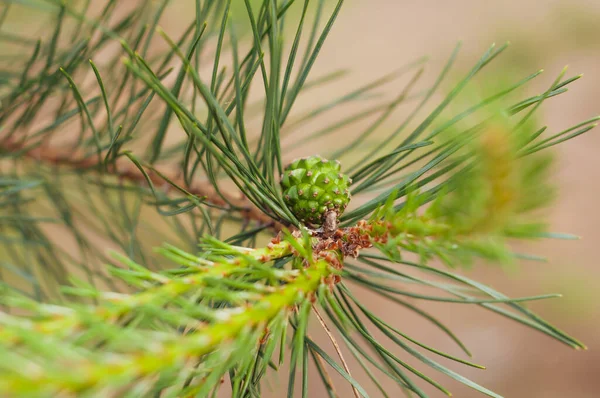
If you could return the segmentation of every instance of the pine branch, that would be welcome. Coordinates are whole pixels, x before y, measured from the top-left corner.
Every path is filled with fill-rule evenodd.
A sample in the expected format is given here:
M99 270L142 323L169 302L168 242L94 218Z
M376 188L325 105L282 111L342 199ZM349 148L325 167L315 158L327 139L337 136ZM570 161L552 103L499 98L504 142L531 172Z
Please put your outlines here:
M156 274L122 256L120 260L130 270L114 269L114 273L143 289L137 294L102 293L87 287L68 289L70 293L99 300L97 305L67 307L40 303L10 295L4 296L3 305L25 308L35 316L26 318L3 315L0 339L5 349L13 347L12 362L22 365L8 368L0 377L0 390L15 394L40 393L40 385L45 394L84 392L106 393L115 389L129 389L131 380L182 372L195 357L211 370L190 388L200 396L209 392L228 370L237 369L246 379L243 369L267 341L280 341L277 336L271 340L261 336L276 332L280 339L292 309L300 317L294 327L292 363L296 362L307 344L331 364L331 358L305 338L305 327L313 302L318 301L328 312L333 311L336 325L348 343L347 328L340 328L338 323L357 322L348 300L353 300L375 325L391 337L386 321L371 314L340 281L346 257L358 257L362 250L377 246L385 255L384 259L406 264L391 247L411 247L401 241L414 242L415 224L407 224L406 210L396 211L389 205L380 210L371 221L362 221L355 226L336 230L333 235L318 233L289 235L283 240L276 238L265 248L251 249L232 246L211 238L204 240L202 256L195 256L172 247L164 248L162 252L184 268ZM479 298L463 294L461 299L415 295L419 299L489 306L505 303L518 309L529 318L529 325L575 347L584 347L578 341L559 331L520 306L518 302L553 297L548 296L508 299L483 286L454 275L418 264L417 266L465 283L492 298ZM492 396L497 395L431 360L394 337L394 341L416 358L477 390ZM406 294L381 283L374 283L347 270L343 274L358 282L363 281L373 289ZM429 347L394 329L390 330L434 353L469 366L479 366ZM333 367L351 382L356 394L367 395L350 374L349 369L342 358L345 369ZM440 385L393 356L394 360L442 391L447 391ZM378 350L384 349L359 322L357 329ZM56 357L75 370L66 374L54 371ZM286 270L277 267L278 261L290 256L296 269ZM162 324L185 329L184 335L164 332ZM426 280L425 284L456 294L459 290ZM334 304L333 288L344 297L346 307ZM446 247L448 237L436 234L437 246ZM209 367L215 355L224 366L219 370ZM41 368L32 372L25 362L32 358ZM50 352L37 352L40 342L54 348ZM90 351L89 344L104 346L102 352ZM407 381L408 388L424 396L415 385ZM193 303L183 298L190 295L202 299ZM274 350L271 344L270 353L263 361L269 361Z
M413 87L423 75L423 58L334 98L295 116L297 99L343 75L336 71L310 81L309 75L342 8L342 2L296 0L196 1L195 12L175 39L159 26L169 2L107 0L92 12L90 4L57 0L9 1L0 12L0 37L25 49L26 57L0 57L0 116L2 171L0 178L0 248L9 260L1 263L0 326L0 393L11 396L104 395L213 397L227 379L234 398L260 397L264 376L289 358L288 396L293 396L299 373L304 397L309 393L308 361L313 360L329 394L337 396L329 372L335 371L351 385L355 396L368 396L341 352L344 344L385 397L379 378L384 374L409 396L427 397L420 384L426 383L449 396L449 391L429 373L416 368L407 357L492 398L500 396L436 361L436 357L481 370L481 365L426 345L372 312L353 291L357 285L411 311L443 332L469 356L466 345L434 316L418 308L418 301L479 306L529 327L577 350L586 346L529 310L521 303L559 296L554 294L511 298L453 270L479 259L502 263L518 260L508 240L551 238L539 214L553 195L548 148L590 131L600 118L594 117L551 135L532 118L545 101L564 92L581 75L567 77L564 69L543 93L507 104L506 97L542 73L537 71L483 99L468 98L462 112L448 114L477 75L508 47L492 45L436 106L431 107L460 52L458 45L431 86L414 94ZM364 120L367 124L354 139L329 150L332 159L309 157L284 167L281 140L295 134L293 146L309 144L341 129L354 129ZM23 6L53 17L40 38L1 30L10 7ZM322 128L328 112L381 95L379 90L406 72L414 73L408 84L386 99ZM311 309L334 344L334 358L308 335ZM167 244L157 251L177 265L169 268L148 249L159 241L184 242L186 251ZM293 235L283 232L263 247L257 237L264 230L282 231L295 226ZM396 128L388 128L398 107L413 107ZM128 255L114 254L117 266L103 254L108 241ZM360 204L343 213L351 197L373 193ZM14 282L15 276L34 286L32 295ZM342 172L338 156L349 166L350 177ZM61 247L65 231L74 248ZM107 285L99 289L94 282L100 275ZM167 140L172 128L183 138ZM62 284L61 294L47 295L44 290L55 290ZM178 166L179 170L159 168L162 163ZM196 254L189 253L206 233ZM310 123L318 126L314 133L305 130Z
M156 169L148 170L144 173L130 162L114 162L107 165L100 164L95 157L86 156L82 151L62 150L45 146L39 146L28 150L24 143L11 138L0 141L0 150L14 156L27 157L31 159L48 165L68 167L73 171L82 172L93 170L99 173L112 176L139 185L146 184L149 179L152 184L165 187L168 191L171 187L183 187L190 194L197 196L197 199L218 207L225 211L237 211L243 218L257 222L261 226L266 226L277 231L282 230L283 224L274 220L259 210L250 202L241 195L236 196L225 193L218 195L213 187L206 183L197 182L190 185L185 182L183 178L178 175Z
M285 283L280 287L259 287L255 294L244 293L238 295L249 301L245 307L216 309L211 315L212 323L207 326L200 324L184 336L177 336L170 333L154 332L142 338L152 339L144 350L120 354L110 353L77 359L65 354L65 362L75 370L65 377L48 369L43 373L8 372L0 378L0 390L18 394L38 393L40 384L46 392L81 392L113 386L182 365L191 357L199 357L228 342L250 333L260 333L277 318L294 308L295 304L311 298L332 271L330 264L325 259L312 261L299 272L270 271ZM35 331L41 332L50 340L56 343L56 339L71 339L86 329L117 319L131 311L139 311L145 306L171 302L191 289L199 289L201 285L210 286L209 280L221 279L252 265L253 261L265 262L290 254L292 245L285 241L260 250L244 250L247 254L231 261L217 263L175 251L170 252L171 257L182 256L177 260L191 267L201 267L205 272L172 280L156 275L152 279L164 283L157 288L135 295L104 294L97 297L106 304L100 307L74 311L41 304L37 309L46 313L51 319L37 322L33 325L5 315L2 321L11 328L0 333L0 340L15 347L29 343L23 337ZM232 352L231 355L244 355L248 347L239 346L240 352ZM114 379L107 378L108 373L114 375ZM146 273L145 277L149 280L152 275Z

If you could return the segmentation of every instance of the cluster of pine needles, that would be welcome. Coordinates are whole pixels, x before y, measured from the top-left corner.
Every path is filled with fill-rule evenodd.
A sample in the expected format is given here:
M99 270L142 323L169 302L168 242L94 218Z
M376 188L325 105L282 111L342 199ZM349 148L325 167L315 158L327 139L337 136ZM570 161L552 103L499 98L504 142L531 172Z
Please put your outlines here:
M453 51L435 81L416 91L427 59L411 61L391 73L305 109L297 109L298 98L323 98L313 91L346 79L345 70L314 76L310 73L342 8L344 0L195 0L187 19L180 14L175 29L159 28L174 7L174 1L4 0L0 14L0 396L101 396L212 397L223 391L233 397L263 397L276 372L286 372L288 396L308 396L316 378L330 397L342 396L332 379L334 372L347 381L356 397L369 397L361 379L383 396L426 396L436 389L450 395L437 376L448 377L491 397L501 396L459 374L456 367L484 367L471 361L467 344L418 303L429 301L484 308L577 349L585 346L529 310L524 303L558 295L511 298L462 274L461 267L484 261L501 264L541 258L513 251L513 240L571 238L548 231L542 215L553 197L551 147L590 131L598 116L552 134L534 118L545 101L562 94L581 76L566 77L566 69L541 93L514 100L524 85L540 75L539 70L483 98L470 98L459 112L460 95L507 46L491 46L462 78L446 88L461 45ZM352 201L333 234L319 235L306 228L284 204L278 177L291 157L290 147L319 147L328 159L340 159L352 182ZM449 337L461 354L443 352L397 328L400 307ZM386 300L387 316L365 304L364 291ZM324 345L312 336L308 321L319 323L328 338ZM409 80L393 99L385 98L395 81ZM29 16L43 23L19 30L17 20ZM333 136L353 134L333 148L323 144Z

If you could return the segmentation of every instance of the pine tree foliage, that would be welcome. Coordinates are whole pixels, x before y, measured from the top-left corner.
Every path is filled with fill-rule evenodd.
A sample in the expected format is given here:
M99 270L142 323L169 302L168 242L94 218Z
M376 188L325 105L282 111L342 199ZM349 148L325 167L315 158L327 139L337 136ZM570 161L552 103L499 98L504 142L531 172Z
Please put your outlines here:
M308 394L310 364L330 396L338 396L329 374L336 372L351 384L355 396L393 396L380 385L383 378L391 379L409 396L427 397L428 387L450 394L438 378L449 377L491 397L500 396L458 373L459 366L484 368L464 358L471 355L465 343L435 317L418 307L421 300L482 307L577 349L585 346L529 310L523 303L557 295L512 298L462 275L458 268L479 259L500 263L535 257L513 252L509 243L515 239L570 238L548 232L541 215L555 193L550 182L552 158L549 148L591 130L598 116L553 134L533 118L543 102L563 93L579 76L567 77L565 69L542 94L513 100L523 86L542 72L538 71L453 113L460 94L508 46L490 47L469 72L438 99L459 52L458 46L431 87L415 93L425 59L414 61L383 77L317 105L307 112L293 112L299 97L311 98L311 90L343 77L343 71L315 77L311 72L344 2L319 0L194 0L195 14L181 20L181 34L173 37L160 27L174 1L6 0L0 6L0 197L0 307L0 390L2 396L214 396L227 385L234 397L259 397L265 392L269 379L287 363L288 396ZM360 135L320 154L329 159L344 159L343 169L351 178L352 201L332 234L306 228L284 202L279 181L289 159L286 142L313 144L332 134L362 126ZM357 285L383 297L393 305L413 311L449 337L465 354L459 357L439 350L396 328L361 301ZM408 73L413 76L396 98L349 113L331 125L323 122L331 111L374 98L393 80ZM311 338L308 319L321 325L334 343L336 355ZM25 30L10 25L16 15L33 15L43 25ZM406 119L390 130L392 115L401 106L409 110ZM379 391L365 391L355 375L366 375ZM351 354L361 367L350 369L339 346Z

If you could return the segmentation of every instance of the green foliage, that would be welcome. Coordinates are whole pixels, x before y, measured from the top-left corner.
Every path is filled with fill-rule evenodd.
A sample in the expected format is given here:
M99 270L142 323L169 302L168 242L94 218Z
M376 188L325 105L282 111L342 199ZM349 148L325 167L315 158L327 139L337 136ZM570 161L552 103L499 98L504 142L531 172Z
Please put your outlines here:
M449 90L438 104L431 104L459 54L458 46L433 84L420 93L411 92L422 74L423 58L300 113L294 104L313 89L344 78L345 70L314 77L310 74L343 3L320 0L194 1L195 13L174 28L160 27L172 5L168 0L115 1L8 0L0 7L0 154L3 168L0 177L0 393L10 396L214 396L226 380L234 397L261 397L267 378L288 360L288 397L298 389L307 397L311 360L330 395L336 395L328 372L335 371L351 384L356 396L368 396L354 375L362 370L387 397L379 378L393 379L408 395L427 396L423 384L449 393L428 371L434 370L491 397L500 396L455 372L454 366L483 367L439 350L403 332L373 312L353 290L358 285L417 314L443 332L470 356L465 344L442 323L417 305L420 300L479 306L530 327L572 347L585 346L532 312L521 303L557 295L512 298L437 264L459 267L478 259L507 263L523 256L512 252L508 240L569 236L549 234L541 216L554 193L550 179L552 157L547 149L591 130L598 116L551 135L533 117L545 100L563 93L579 76L565 78L564 70L542 94L513 100L521 87L542 73L538 71L483 98L469 97L465 109L453 110L476 76L508 46L490 47L470 71ZM298 211L289 208L279 183L291 146L314 145L344 129L357 129L365 119L368 125L354 138L335 148L322 147L324 157L344 159L354 201L340 218L342 228L331 235L305 229ZM12 16L34 13L47 22L39 32L5 29ZM309 320L316 318L333 341L339 361L310 337ZM392 100L381 100L382 88L405 73L414 73L408 84ZM332 123L328 114L374 97L379 101ZM362 368L349 369L332 330ZM399 124L392 117L400 105L410 109ZM427 373L414 367L409 357L427 366ZM435 357L453 360L454 365L443 366Z

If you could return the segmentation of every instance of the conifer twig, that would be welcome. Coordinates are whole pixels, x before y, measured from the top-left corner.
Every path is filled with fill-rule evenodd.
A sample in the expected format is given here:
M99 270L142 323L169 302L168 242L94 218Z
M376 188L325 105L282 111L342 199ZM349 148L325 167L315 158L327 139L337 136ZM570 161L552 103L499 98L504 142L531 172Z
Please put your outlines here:
M69 167L78 170L91 170L112 175L135 184L145 184L146 180L144 175L135 167L129 163L117 161L102 168L95 157L89 156L70 150L59 150L53 147L37 146L28 150L23 143L13 139L5 139L0 144L0 150L4 152L19 153L20 156L24 156L49 165ZM226 209L230 207L229 202L236 207L227 211L237 211L245 219L255 221L261 225L265 225L275 231L279 231L285 226L281 223L274 220L258 209L242 195L237 196L226 192L221 192L225 199L220 196L210 183L193 182L189 187L180 176L167 171L154 172L148 169L147 174L153 184L164 185L166 180L163 176L178 186L186 187L187 191L195 195L205 198L207 202Z
M113 375L116 382L150 376L166 367L178 367L191 357L195 358L212 352L225 342L269 326L276 317L292 310L298 304L315 295L320 287L336 269L326 258L307 262L307 267L279 287L273 287L243 307L216 310L214 322L199 327L196 331L183 335L166 334L157 331L150 334L153 342L147 351L138 351L118 353L112 352L92 357L68 358L74 370L67 378L59 377L51 372L35 374L24 372L0 376L0 390L10 389L24 395L35 391L38 385L44 385L46 389L56 392L79 392L100 387ZM49 333L47 339L52 340L85 328L81 322L109 320L123 308L137 308L141 303L170 295L178 296L190 288L199 286L199 280L184 275L182 283L160 285L160 292L150 290L137 295L122 295L122 302L111 300L117 306L103 306L79 318L80 313L73 311L54 312L50 320L33 322L5 314L5 320L18 328L13 330L3 330L0 334L0 340L17 346L27 331L35 330ZM249 250L247 261L253 260L263 261L285 255L290 252L290 245L285 241L262 250ZM197 277L223 274L217 263L206 261L209 271L198 273ZM240 267L245 258L241 255L237 260L230 263L230 267ZM272 253L273 257L269 257L266 253ZM22 332L14 333L18 329Z

